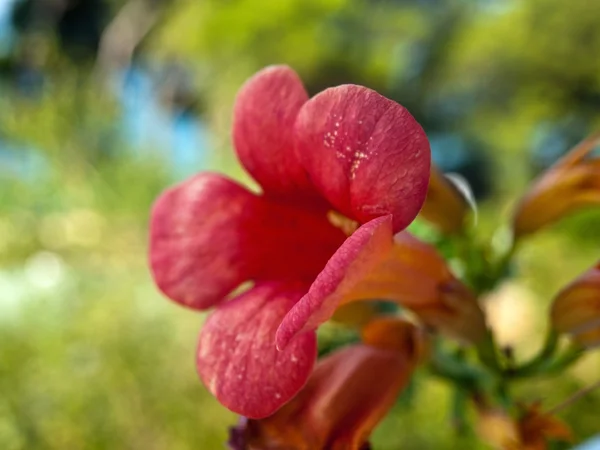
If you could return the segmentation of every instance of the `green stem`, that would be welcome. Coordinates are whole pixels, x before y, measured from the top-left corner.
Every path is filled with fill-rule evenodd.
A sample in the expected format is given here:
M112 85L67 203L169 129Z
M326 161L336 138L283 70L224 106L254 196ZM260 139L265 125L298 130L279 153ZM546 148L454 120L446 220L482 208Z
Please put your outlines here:
M528 377L536 374L547 365L550 359L553 355L555 353L558 342L558 334L552 329L550 329L546 337L545 343L539 353L529 361L515 368L510 368L504 372L506 377L513 378L519 378Z
M466 414L468 399L469 401L469 391L461 386L456 386L452 398L451 421L452 426L458 435L464 435L468 431Z
M465 362L459 361L449 355L436 351L429 365L430 371L437 376L452 381L455 385L460 386L469 391L478 391L482 390L486 391L490 390L494 383L492 378L489 373L479 367L471 365Z
M495 393L498 401L502 406L505 410L509 410L513 403L509 392L508 385L504 379L499 383Z
M543 373L551 375L555 374L560 373L566 369L582 357L585 353L585 348L581 347L576 344L572 344L564 353L548 363L543 369Z
M528 370L519 370L506 375L513 379L528 377L536 375L555 375L561 373L578 360L585 354L585 349L575 344L573 344L561 354L550 360L550 354L544 360L540 359L534 366L533 363Z
M481 362L487 367L496 373L502 373L502 369L499 361L497 353L493 335L491 331L487 330L486 336L479 342L476 348L478 357Z
M518 246L518 242L514 241L514 236L510 246L499 260L496 265L499 268L498 273L502 273L511 262L516 251Z

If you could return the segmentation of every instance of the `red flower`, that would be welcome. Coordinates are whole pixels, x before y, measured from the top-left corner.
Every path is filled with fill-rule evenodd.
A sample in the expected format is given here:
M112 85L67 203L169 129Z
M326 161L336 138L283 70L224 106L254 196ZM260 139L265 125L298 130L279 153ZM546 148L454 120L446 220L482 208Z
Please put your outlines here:
M369 323L363 332L363 343L339 349L319 360L306 385L293 399L271 416L260 420L244 420L231 431L230 447L234 450L303 450L370 449L368 442L369 435L394 404L400 392L405 386L423 354L424 336L410 323L396 319L379 319Z
M422 129L405 108L362 86L345 85L325 90L309 100L298 76L289 67L277 66L261 70L242 87L235 104L233 131L234 146L243 165L263 189L259 195L218 174L202 173L162 194L153 208L150 229L150 263L156 284L170 299L195 309L216 308L203 327L198 346L197 364L200 377L211 392L228 408L250 418L265 418L287 402L305 385L316 358L315 328L331 316L341 301L364 299L369 290L361 283L361 298L354 298L352 288L388 259L395 258L393 236L412 222L425 200L431 160L428 141ZM332 211L360 225L349 237L329 219ZM393 279L374 279L378 292L385 292L387 282L393 290ZM253 281L253 286L237 296L233 293L243 282Z

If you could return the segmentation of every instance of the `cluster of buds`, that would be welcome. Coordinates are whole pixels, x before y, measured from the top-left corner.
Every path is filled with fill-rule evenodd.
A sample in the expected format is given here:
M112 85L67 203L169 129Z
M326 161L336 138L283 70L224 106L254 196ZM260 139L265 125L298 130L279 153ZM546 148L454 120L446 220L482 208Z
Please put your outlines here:
M169 299L196 310L214 309L204 323L198 342L197 370L205 386L223 405L243 417L239 425L232 428L229 445L236 450L368 449L370 432L388 412L420 364L432 367L432 372L467 391L476 405L493 404L512 377L534 375L564 363L564 356L553 363L558 333L571 335L579 350L600 343L600 276L598 266L559 294L552 310L552 336L540 357L517 368L500 357L480 303L481 288L454 273L436 248L405 230L419 215L449 237L463 234L471 207L465 189L431 165L429 143L425 132L404 107L363 86L344 85L328 89L310 99L296 73L286 66L274 66L256 73L239 91L234 108L233 143L240 162L262 189L258 194L217 173L202 173L164 192L154 205L150 226L150 265L156 285ZM586 158L596 138L586 141L541 178L519 206L513 223L516 240L583 206L600 202L599 161ZM317 358L317 329L333 319L355 328L360 338ZM462 350L456 355L439 343L444 337ZM478 356L479 369L468 353ZM393 308L379 308L384 301Z

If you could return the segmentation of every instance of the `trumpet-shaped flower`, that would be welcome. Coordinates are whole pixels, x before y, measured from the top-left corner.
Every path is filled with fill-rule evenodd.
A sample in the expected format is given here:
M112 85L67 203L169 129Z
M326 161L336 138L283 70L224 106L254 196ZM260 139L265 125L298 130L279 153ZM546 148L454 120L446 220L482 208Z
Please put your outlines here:
M311 329L328 319L337 307L365 298L378 298L393 301L410 309L417 314L424 323L457 339L473 343L483 338L486 331L485 318L474 294L450 272L446 263L433 246L420 241L405 231L398 233L390 240L388 231L382 227L370 237L370 249L363 254L377 257L370 260L355 257L350 253L336 253L316 279L305 296L287 314L277 332L277 345L283 349L294 336Z
M586 139L573 149L540 177L521 201L516 210L513 227L516 238L532 233L547 225L553 223L571 213L582 208L600 204L600 158L588 158L589 154L600 142L600 133Z
M576 342L585 347L594 347L600 345L600 262L593 267L562 290L554 300L551 312L553 326L558 332L569 334Z
M384 266L403 254L395 250L394 236L415 218L425 199L429 177L430 157L429 144L421 127L403 107L366 88L350 84L328 89L309 99L298 76L286 66L264 68L241 88L234 107L233 140L240 161L263 189L259 195L219 174L202 173L164 192L154 205L150 226L150 264L156 285L172 300L197 310L216 308L204 324L198 344L197 361L199 375L209 390L228 408L250 418L267 417L291 399L302 388L311 373L316 357L315 328L331 316L339 304L352 299L374 298L373 293L392 293L395 283ZM353 233L331 218L333 213L357 224ZM435 304L412 299L408 305L428 311ZM386 273L378 280L371 272L381 269ZM239 287L247 281L253 285L240 294ZM369 290L369 282L377 281L376 289Z
M369 448L367 440L372 430L386 414L407 382L419 358L420 339L416 328L408 323L397 319L373 320L365 329L363 339L365 343L340 349L320 360L305 386L296 397L271 416L260 420L245 420L232 430L230 445L233 450L343 450L365 450Z

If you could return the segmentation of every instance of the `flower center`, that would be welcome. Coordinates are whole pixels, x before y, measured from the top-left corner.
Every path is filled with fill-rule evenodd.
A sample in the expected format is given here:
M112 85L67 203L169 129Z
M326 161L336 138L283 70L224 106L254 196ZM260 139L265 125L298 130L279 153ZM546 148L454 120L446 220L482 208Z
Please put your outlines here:
M327 217L330 223L337 228L341 230L348 236L352 234L357 230L359 226L358 222L350 219L335 210L332 210L327 213Z

